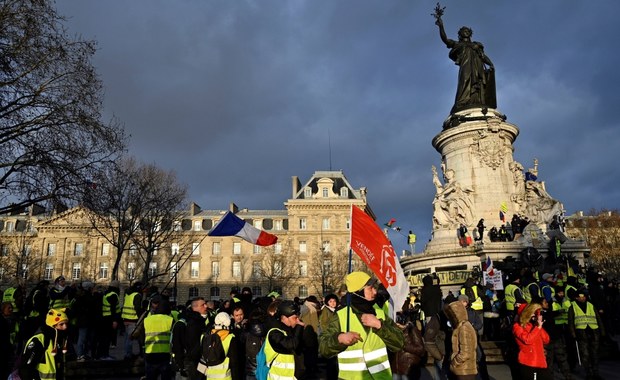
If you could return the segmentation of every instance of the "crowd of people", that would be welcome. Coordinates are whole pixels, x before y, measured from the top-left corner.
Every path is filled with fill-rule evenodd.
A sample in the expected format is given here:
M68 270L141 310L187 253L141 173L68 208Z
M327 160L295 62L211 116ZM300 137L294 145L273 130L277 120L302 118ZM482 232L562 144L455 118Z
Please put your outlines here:
M0 360L0 378L41 379L63 379L66 362L73 361L143 359L145 379L204 379L210 377L228 380L264 380L262 369L267 364L270 379L316 379L320 372L327 379L369 378L391 380L420 379L422 369L429 364L433 379L489 379L482 340L506 341L505 359L514 379L552 379L554 369L566 379L572 379L579 363L588 379L598 379L599 347L618 326L618 286L597 273L589 273L584 280L558 272L539 275L526 268L510 276L503 290L495 290L492 284L479 284L475 278L469 278L456 295L451 292L444 298L438 276L426 275L421 288L414 291L393 320L389 307L387 291L371 276L363 272L353 272L346 276L342 293L284 301L277 292L255 298L248 287L232 292L229 299L219 302L197 297L180 306L171 302L168 292L137 282L121 292L118 282L112 280L106 289L88 282L68 286L62 275L51 284L41 281L28 294L19 286L6 288L3 295L0 343L4 354ZM109 348L122 345L123 358L112 358Z

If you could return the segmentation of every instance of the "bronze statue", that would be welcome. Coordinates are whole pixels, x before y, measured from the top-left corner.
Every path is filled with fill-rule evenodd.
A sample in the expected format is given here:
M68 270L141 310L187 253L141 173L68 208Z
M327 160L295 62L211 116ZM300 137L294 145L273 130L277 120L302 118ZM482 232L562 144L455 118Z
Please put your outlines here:
M457 41L447 38L441 17L443 15L445 7L441 8L438 2L435 11L432 15L437 19L435 23L439 28L440 36L442 40L450 50L449 56L459 67L459 72L457 90L454 107L452 107L451 114L470 108L497 108L496 101L494 71L494 66L490 59L485 55L483 45L475 41L471 41L472 31L470 28L465 26L460 29L458 33L459 40Z

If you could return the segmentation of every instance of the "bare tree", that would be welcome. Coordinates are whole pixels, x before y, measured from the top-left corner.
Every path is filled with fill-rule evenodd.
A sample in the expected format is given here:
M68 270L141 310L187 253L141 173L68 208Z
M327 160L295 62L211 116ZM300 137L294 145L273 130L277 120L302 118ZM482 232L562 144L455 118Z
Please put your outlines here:
M107 124L101 123L102 85L90 61L95 51L95 42L69 38L63 26L65 19L58 14L49 0L33 1L7 0L0 3L0 206L0 214L33 204L45 202L68 204L75 202L90 179L92 172L111 160L123 149L124 137L121 126L114 120Z
M2 263L3 272L11 278L32 281L40 279L43 270L39 252L32 248L35 239L34 234L25 229L20 229L12 236L8 237L2 241L2 256L4 256Z
M262 257L260 260L260 268L257 267L255 272L253 269L253 275L262 281L266 281L270 292L277 286L282 286L293 280L299 276L298 259L298 254L294 250L282 248L282 252L275 252L275 246L261 247Z
M308 275L311 283L316 293L324 296L327 294L332 293L338 290L348 272L348 252L344 251L338 251L336 252L321 252L321 254L314 256L308 271Z

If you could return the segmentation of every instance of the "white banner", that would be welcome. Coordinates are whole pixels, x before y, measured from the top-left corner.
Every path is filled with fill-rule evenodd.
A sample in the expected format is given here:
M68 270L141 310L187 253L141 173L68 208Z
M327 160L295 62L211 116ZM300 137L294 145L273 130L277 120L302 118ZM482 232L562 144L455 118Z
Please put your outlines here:
M503 290L502 272L499 270L495 269L493 270L494 274L495 275L491 276L486 272L483 272L483 287L488 282L489 282L493 283L495 291L496 290Z

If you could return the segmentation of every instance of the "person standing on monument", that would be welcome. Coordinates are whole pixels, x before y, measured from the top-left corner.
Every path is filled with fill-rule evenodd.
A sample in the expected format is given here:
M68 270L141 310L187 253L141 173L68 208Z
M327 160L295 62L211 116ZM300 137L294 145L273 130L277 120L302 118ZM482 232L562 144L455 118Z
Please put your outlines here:
M484 223L484 219L480 219L476 227L477 227L478 235L476 239L478 241L482 241L484 237L484 231L485 227Z
M496 108L494 76L493 74L494 68L493 64L489 58L484 54L484 48L482 44L471 39L473 33L471 28L465 26L460 29L458 33L458 41L447 38L441 17L442 12L436 11L436 20L435 24L439 27L440 38L446 45L450 49L449 56L459 67L458 83L454 106L452 107L451 114L470 108L483 107Z

